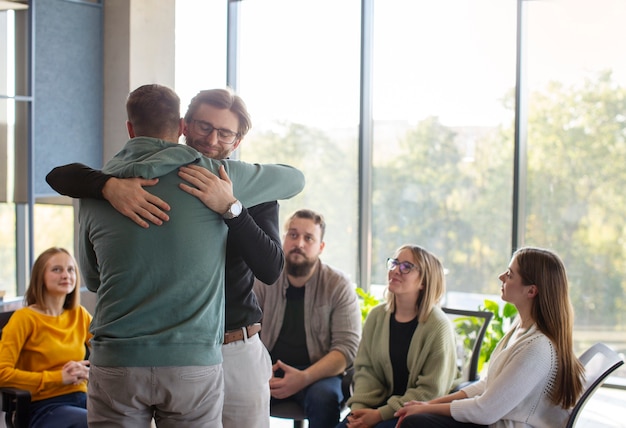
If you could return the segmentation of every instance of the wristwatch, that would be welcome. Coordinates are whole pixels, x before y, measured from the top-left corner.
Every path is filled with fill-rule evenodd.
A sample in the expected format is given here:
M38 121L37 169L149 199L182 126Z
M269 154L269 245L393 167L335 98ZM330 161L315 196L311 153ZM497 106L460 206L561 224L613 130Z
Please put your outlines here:
M228 210L223 214L223 218L226 219L232 219L238 217L241 213L243 208L241 202L237 200L234 200L229 206Z

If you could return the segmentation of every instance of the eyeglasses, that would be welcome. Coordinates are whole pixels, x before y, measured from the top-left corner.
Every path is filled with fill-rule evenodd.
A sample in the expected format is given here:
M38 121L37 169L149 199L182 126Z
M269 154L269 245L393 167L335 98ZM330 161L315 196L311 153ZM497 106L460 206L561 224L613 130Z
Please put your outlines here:
M194 131L201 136L206 137L210 136L213 131L217 132L218 141L224 144L230 145L234 143L239 136L239 133L232 131L227 129L217 128L208 122L201 120L192 119L194 126Z
M417 267L413 264L409 262L403 261L405 262L400 262L399 260L391 258L388 258L386 263L387 267L388 270L391 271L398 267L400 273L403 274L407 274Z

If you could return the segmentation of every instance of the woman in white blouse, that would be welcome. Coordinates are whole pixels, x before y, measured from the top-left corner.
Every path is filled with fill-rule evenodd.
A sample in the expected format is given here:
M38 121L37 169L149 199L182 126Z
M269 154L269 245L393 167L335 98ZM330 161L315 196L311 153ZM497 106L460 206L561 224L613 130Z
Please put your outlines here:
M571 409L582 392L584 368L574 354L572 340L573 312L568 293L568 281L564 266L557 254L545 249L526 247L515 252L506 272L500 275L502 299L515 305L520 315L512 328L499 343L491 357L487 376L457 392L425 402L410 401L396 413L399 418L398 428L430 428L482 427L487 426L497 428L513 427L552 428L564 426Z

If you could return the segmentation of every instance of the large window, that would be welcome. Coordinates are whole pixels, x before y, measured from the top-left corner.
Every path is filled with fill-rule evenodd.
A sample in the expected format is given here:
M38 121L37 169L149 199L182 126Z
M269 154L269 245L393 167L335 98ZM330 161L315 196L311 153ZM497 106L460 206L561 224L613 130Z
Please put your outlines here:
M425 2L410 0L323 0L312 2L285 0L259 0L238 2L239 17L231 22L236 38L227 40L227 12L233 1L177 0L177 88L184 106L198 90L227 84L227 43L237 44L239 54L228 61L237 89L252 112L253 128L239 150L241 159L253 162L286 162L301 168L307 177L306 189L294 199L281 203L281 221L296 208L307 207L323 212L328 222L324 260L349 274L359 286L366 289L385 282L384 260L401 244L413 241L440 255L446 267L449 292L499 295L497 276L508 264L513 243L554 248L564 258L571 280L571 293L576 313L577 351L600 339L626 352L626 230L624 223L626 172L626 57L620 53L625 35L626 3L621 0L566 0L536 1L494 0L444 0ZM16 158L25 136L16 137L15 116L29 99L11 58L24 58L23 47L13 39L13 11L0 11L1 50L0 97L0 287L10 296L19 295L16 267L24 257L17 246L25 237L24 201L15 203L13 184ZM34 254L51 245L73 246L72 206L34 205ZM361 87L361 41L372 40L372 84ZM361 39L361 6L373 3L372 30ZM358 283L364 268L360 254L371 254L370 282ZM362 101L372 99L372 122L360 123ZM527 162L516 164L515 147L517 134ZM515 116L517 87L523 89L522 115ZM372 148L372 164L359 165L360 154ZM516 63L517 31L524 47L521 64ZM358 184L371 179L371 193L363 197ZM362 216L361 203L371 205L371 220ZM523 5L523 25L518 29L518 6ZM515 182L522 182L520 198L514 199ZM518 70L525 85L515 87ZM368 129L373 129L372 140L362 139ZM372 239L360 241L363 232ZM522 224L514 231L515 218Z
M486 295L499 299L499 275L508 265L513 245L531 245L553 248L564 258L571 280L571 293L576 313L576 345L578 353L593 340L603 340L625 352L626 230L623 223L626 149L626 57L620 54L625 35L626 4L620 0L559 0L555 1L449 0L418 2L413 0L296 2L287 0L260 0L238 2L236 83L253 116L253 128L240 150L241 159L254 162L287 162L304 170L308 182L302 195L281 204L281 219L300 206L320 210L328 220L327 246L322 258L357 280L364 269L371 269L369 283L356 283L365 290L385 283L384 261L401 243L419 243L442 258L446 269L450 304L474 309ZM371 83L360 92L362 41L372 41ZM372 30L361 39L361 5L373 5ZM361 103L372 100L372 122L359 123ZM359 166L360 152L372 148L372 164ZM358 184L371 178L371 193L362 198ZM363 248L359 239L360 227L371 239L371 247ZM371 204L371 221L360 216L362 203ZM362 254L371 254L371 268L360 263ZM373 129L371 141L358 139ZM518 63L518 30L522 49ZM178 65L189 68L194 63L182 61ZM522 156L515 156L518 142Z
M373 213L373 282L386 284L385 260L403 243L419 244L439 256L447 269L447 288L454 292L499 293L497 275L508 266L511 244L513 142L516 15L515 2L498 0L417 2L410 0L391 0L375 3L374 28L374 124Z
M192 97L200 90L221 87L225 85L227 67L226 63L227 41L226 33L227 19L227 1L177 0L175 20L176 55L175 88L181 99L181 108L183 116Z
M16 265L15 230L15 209L13 204L0 202L0 296L8 299L16 296L16 273L15 269Z
M360 2L356 0L345 1L323 0L312 2L295 2L291 0L241 2L239 73L239 92L245 100L252 115L253 127L241 147L241 159L252 162L276 162L294 165L303 171L307 179L305 190L293 199L280 202L281 222L293 211L302 208L309 208L324 214L327 223L326 244L322 259L345 272L354 280L356 274L358 225L357 214L357 156L359 105L359 44Z
M16 13L12 10L2 10L0 14L0 75L0 297L13 298L18 294L17 285L17 251L18 229L17 225L19 216L15 202L16 141L22 136L25 127L16 125L16 116L23 112L26 101L22 101L21 96L25 95L16 86L16 70L19 66L15 58L24 55L23 46L15 41Z
M7 299L18 297L24 293L29 279L31 264L39 253L52 246L60 246L72 251L74 246L73 211L69 198L61 198L46 185L44 178L48 170L64 161L94 159L100 159L102 131L100 125L102 117L101 100L102 63L100 59L101 45L101 3L91 0L67 2L57 0L42 2L29 10L29 2L1 2L0 7L0 130L0 274L0 288ZM78 25L69 27L63 23L63 18ZM81 67L75 67L75 58L81 58Z
M528 82L529 86L526 215L526 243L554 248L563 258L567 267L571 285L571 293L576 313L576 338L580 346L587 347L599 340L624 350L626 334L626 229L624 225L626 174L624 167L626 160L626 56L619 54L622 40L626 40L626 29L623 24L626 14L626 3L620 0L560 0L528 3Z

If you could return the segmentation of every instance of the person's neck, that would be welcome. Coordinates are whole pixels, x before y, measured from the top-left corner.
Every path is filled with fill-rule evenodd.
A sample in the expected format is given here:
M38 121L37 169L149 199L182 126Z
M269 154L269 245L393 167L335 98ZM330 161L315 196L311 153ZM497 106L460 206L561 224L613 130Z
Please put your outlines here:
M401 322L407 322L413 320L417 315L417 309L416 302L413 300L409 301L398 296L395 296L395 317L396 321Z
M518 326L519 328L525 331L529 329L535 322L530 313L526 313L525 311L521 311L519 312L520 322Z
M130 138L152 138L175 144L179 144L179 139L174 135L176 134L155 134L151 135L136 135Z
M299 288L299 287L303 287L306 283L313 275L315 271L315 266L316 268L317 264L313 265L307 274L302 276L294 276L290 274L287 274L288 279L289 283L291 286Z
M164 141L170 143L174 144L178 144L178 138L177 138L172 135L163 135L165 136L157 137L156 138Z
M46 315L54 316L58 316L63 313L64 309L65 298L61 298L57 299L53 298L46 298L43 303L45 304L45 308L37 304L33 305L37 311Z
M289 284L291 285L291 286L299 288L304 286L311 276L311 274L310 274L306 276L295 277L290 275L288 275Z

